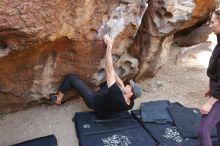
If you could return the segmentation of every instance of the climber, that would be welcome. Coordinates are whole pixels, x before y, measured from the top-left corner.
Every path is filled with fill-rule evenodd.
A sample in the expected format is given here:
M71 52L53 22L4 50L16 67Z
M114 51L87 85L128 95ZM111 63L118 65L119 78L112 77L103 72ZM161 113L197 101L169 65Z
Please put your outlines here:
M121 80L114 70L112 58L112 48L114 40L114 39L110 38L108 34L103 37L104 41L107 46L105 60L106 82L101 84L100 86L100 90L96 91L90 87L86 85L86 83L80 79L74 74L71 74L67 75L61 84L58 94L50 94L50 100L54 102L56 104L61 104L64 95L69 89L73 88L77 90L78 92L82 97L87 106L95 111L98 117L103 118L107 118L111 117L115 113L122 111L125 111L131 109L134 105L134 99L141 96L142 92L141 86L133 82L133 80L130 80L130 84L126 85L125 86L122 80Z

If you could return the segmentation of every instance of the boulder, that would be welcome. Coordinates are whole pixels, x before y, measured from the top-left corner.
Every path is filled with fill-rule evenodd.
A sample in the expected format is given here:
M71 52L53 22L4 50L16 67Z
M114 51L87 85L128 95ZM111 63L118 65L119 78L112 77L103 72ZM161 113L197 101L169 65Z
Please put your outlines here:
M198 27L194 27L183 31L177 32L174 36L174 41L173 43L177 44L179 46L187 47L202 43L204 43L208 42L208 39L212 32L211 28L209 27L207 23L205 23Z
M11 2L7 0L0 1L0 54L0 112L4 112L9 113L25 107L34 102L47 98L50 93L57 92L60 83L66 74L73 73L94 86L99 84L104 80L103 75L103 66L102 64L105 54L106 47L102 38L104 34L109 33L115 40L113 53L114 53L115 62L117 62L116 69L122 77L128 77L138 72L138 59L128 54L127 49L132 43L140 25L143 16L147 8L147 1L143 0L80 0L75 0L65 1L61 0L51 1L38 0L32 1L26 0L22 1L18 0Z
M42 103L41 99L47 98L50 93L57 92L59 86L65 75L70 73L74 73L93 86L99 85L105 79L104 64L104 59L106 47L102 39L103 35L107 33L115 39L113 49L113 58L116 72L125 80L135 77L138 80L154 76L159 68L165 63L170 50L170 46L173 40L173 34L178 31L188 28L200 21L208 17L210 12L213 7L214 1L210 0L203 1L199 0L133 0L71 0L67 1L59 0L37 0L33 1L25 0L14 0L13 3L7 0L2 0L0 3L0 98L0 112L9 113L26 107L35 103ZM68 94L68 97L75 97L75 94Z
M211 56L213 48L213 44L211 43L202 43L200 44L195 45L188 47L184 47L180 49L181 51L178 55L177 57L176 64L180 66L189 67L208 67L209 60Z
M147 11L144 16L142 23L138 32L135 40L132 46L129 50L131 54L140 60L139 71L136 77L137 80L142 80L148 77L153 77L157 72L159 68L165 64L173 41L173 35L178 32L191 27L204 20L208 18L211 11L214 7L214 0L205 0L207 1L197 0L193 1L193 0L153 0L149 2Z

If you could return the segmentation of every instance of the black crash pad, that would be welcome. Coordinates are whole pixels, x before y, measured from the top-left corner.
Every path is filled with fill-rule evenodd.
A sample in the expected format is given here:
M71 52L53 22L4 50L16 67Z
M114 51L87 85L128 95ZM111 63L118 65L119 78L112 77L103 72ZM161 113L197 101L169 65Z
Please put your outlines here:
M98 119L95 114L94 112L79 112L81 113L76 113L73 119L75 123L76 132L79 140L79 145L82 146L88 146L92 145L97 146L147 146L155 146L156 144L155 140L151 137L135 119L127 112L123 112L119 114L119 116L113 119L103 120Z
M168 108L169 111L174 122L178 129L180 133L183 137L198 138L198 130L202 116L199 111L199 109L193 108L189 108L185 107L182 105L178 103L172 103ZM211 133L211 137L217 137L217 131L216 127L214 127Z
M199 140L197 139L183 138L180 134L175 125L171 123L167 123L161 124L150 122L144 122L142 121L141 112L140 110L134 110L130 112L132 113L132 114L149 133L160 145L165 146L198 146L199 144Z
M26 141L27 142L24 142L13 145L11 146L57 146L57 140L55 136L54 135L50 135L48 136L42 137Z

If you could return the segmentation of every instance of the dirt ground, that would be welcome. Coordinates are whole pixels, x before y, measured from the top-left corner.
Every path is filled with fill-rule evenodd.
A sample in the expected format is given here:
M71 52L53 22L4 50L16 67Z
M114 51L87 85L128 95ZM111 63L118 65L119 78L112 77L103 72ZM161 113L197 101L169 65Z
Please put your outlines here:
M0 146L6 146L24 141L35 138L48 135L53 133L57 138L59 146L78 146L78 140L75 132L74 123L72 122L72 118L75 112L84 111L88 111L82 100L79 98L68 102L61 106L53 105L43 105L38 107L34 107L25 111L21 111L7 115L0 115ZM175 55L178 49L173 49L167 64L160 69L158 73L154 78L149 80L143 81L142 85L144 92L142 98L137 99L134 109L139 108L141 102L160 100L164 99L169 100L172 102L179 102L184 105L188 107L199 107L205 102L205 98L201 95L208 85L208 79L206 75L206 68L197 67L193 67L189 68L177 66L175 64Z

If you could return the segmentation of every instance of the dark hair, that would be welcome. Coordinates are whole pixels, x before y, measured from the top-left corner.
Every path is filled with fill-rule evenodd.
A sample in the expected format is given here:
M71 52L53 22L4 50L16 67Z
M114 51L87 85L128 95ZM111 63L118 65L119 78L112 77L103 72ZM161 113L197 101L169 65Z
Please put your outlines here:
M131 96L133 97L129 98L134 101L137 97L134 95Z

